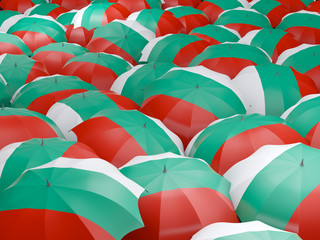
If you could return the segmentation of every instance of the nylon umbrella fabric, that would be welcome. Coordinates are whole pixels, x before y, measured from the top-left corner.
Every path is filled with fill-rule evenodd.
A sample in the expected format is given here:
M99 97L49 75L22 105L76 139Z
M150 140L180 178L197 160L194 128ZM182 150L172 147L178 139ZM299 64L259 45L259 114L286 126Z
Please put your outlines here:
M20 38L14 35L9 34L0 32L0 53L1 55L7 53L7 54L24 55L22 54L29 56L33 53L31 51L28 47Z
M201 0L163 0L163 3L162 8L165 9L169 8L170 7L174 7L179 5L182 6L186 6L195 7L193 8L197 7L198 4L200 4Z
M44 3L46 3L46 0L2 0L0 3L0 7L4 10L19 11L17 12L23 13L29 8L37 4Z
M70 10L70 11L63 13L61 13L58 17L57 15L56 21L65 26L72 25L72 21L75 15L78 11L76 10Z
M128 0L117 0L116 2L122 5L127 8L130 12L134 13L135 12L140 11L144 9L161 9L163 2L163 0L137 0L133 2L134 1Z
M24 14L29 16L37 14L38 15L44 15L53 17L55 20L60 14L68 12L68 10L64 8L57 4L47 3L41 3L43 4L38 4L28 9L24 12Z
M6 106L6 107L11 105L10 101L10 97L11 97L9 89L8 84L2 76L0 73L0 103L2 107Z
M22 14L17 11L5 10L1 10L0 13L0 28L1 26L0 30L4 31L3 30L3 25L6 25L6 22L5 21L14 16L17 16L22 17Z
M85 7L91 3L91 0L76 0L78 1L70 0L51 0L50 2L54 4L57 4L69 10L79 10L84 7Z
M68 42L71 43L75 43L80 45L85 48L92 38L94 33L94 29L88 30L86 28L82 27L76 27L75 29L74 25L69 25L65 27L67 28L66 32L66 37Z

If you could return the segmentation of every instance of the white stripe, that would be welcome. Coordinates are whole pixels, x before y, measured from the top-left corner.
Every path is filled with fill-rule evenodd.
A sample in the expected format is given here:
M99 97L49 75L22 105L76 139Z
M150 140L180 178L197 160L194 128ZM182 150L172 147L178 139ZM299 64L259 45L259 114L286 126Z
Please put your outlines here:
M258 113L265 115L265 98L264 91L259 74L254 66L249 66L240 71L240 72L232 81L232 82L237 89L245 96L245 100L248 105L247 112L247 114Z
M135 12L129 15L127 19L127 20L132 21L136 21L137 18L141 12L142 11L137 11L139 12Z
M3 85L8 85L7 82L1 73L0 74L0 80L5 84Z
M117 22L122 24L133 30L139 34L143 37L148 41L155 39L155 33L150 30L142 25L138 22L136 21L120 20L116 19L118 20L114 20L111 22Z
M138 66L134 66L133 68L126 72L122 74L115 80L110 89L110 90L115 92L119 94L121 94L124 87L128 79L132 75L139 69L144 66L142 65L136 65Z
M150 41L149 42L144 48L141 52L142 53L141 57L139 61L142 62L147 62L151 52L157 43L161 41L163 39L173 34L167 34L167 35L159 37L156 38Z
M269 164L272 160L276 158L284 152L292 148L301 143L294 143L296 144L280 145L266 145L258 149L257 151L247 158L237 163L228 170L223 176L231 183L230 194L231 199L235 209L237 208L240 201L247 188L258 173Z
M23 142L16 142L11 144L10 144L4 147L0 150L0 180L5 165L7 161L13 153Z
M6 53L1 55L0 56L0 63L1 65L3 61L8 54Z
M302 44L298 46L297 47L288 49L281 53L281 54L278 58L276 64L281 65L290 57L296 53L306 49L308 48L320 46L316 44Z
M244 8L248 8L248 10L251 6L248 2L247 0L236 0L239 2L243 5Z
M263 223L259 221L251 221L253 222L233 223L226 223L224 222L214 223L207 226L192 236L191 240L213 240L222 237L230 236L243 233L250 232L271 231L285 232L285 231L272 227Z
M15 15L5 20L0 27L0 31L2 32L6 32L7 33L10 28L21 19L27 16L24 15L22 14L18 15Z
M85 12L87 8L88 8L93 4L89 4L89 5L79 10L75 15L72 20L71 24L74 24L74 28L81 27L82 25L82 20Z
M27 16L30 16L30 14L33 10L39 6L41 5L39 4L38 4L34 5L34 6L27 9L23 14Z
M257 3L261 1L259 0L254 0L249 3L251 6L252 7Z
M238 43L244 44L251 45L251 43L254 38L261 30L255 30L248 32L245 36L238 41Z

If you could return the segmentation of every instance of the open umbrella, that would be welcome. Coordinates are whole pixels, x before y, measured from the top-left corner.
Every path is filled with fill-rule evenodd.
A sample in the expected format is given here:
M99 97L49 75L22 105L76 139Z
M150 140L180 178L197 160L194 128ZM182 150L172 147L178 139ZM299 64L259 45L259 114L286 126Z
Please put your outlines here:
M69 10L74 10L74 9L78 10L84 7L85 7L91 3L91 0L76 0L78 1L70 0L50 0L51 3L60 5L61 6Z
M4 0L0 1L0 7L4 10L8 10L19 11L20 13L24 13L27 9L37 4L46 3L46 0Z
M70 43L75 43L80 45L85 48L92 38L94 33L94 29L88 30L86 28L82 27L76 27L75 29L74 25L69 25L68 27L67 25L66 35L67 41Z
M129 11L133 13L134 12L140 11L144 9L161 9L161 8L163 1L164 0L134 0L136 1L128 0L116 0L116 2L122 5L128 9Z
M28 47L20 38L14 35L1 32L0 33L0 53L1 55L6 53L9 54L24 55L22 54L29 56L33 53L31 51Z
M190 239L192 235L203 227L211 223L218 222L239 222L229 198L229 183L222 177L213 171L204 160L183 157L170 153L165 153L152 156L141 156L133 158L130 162L123 166L120 170L124 175L145 188L145 192L141 196L139 200L139 208L145 227L134 231L128 234L123 240L134 240L138 239L161 240Z
M310 2L315 1L313 0L277 0L278 2L282 4L286 7L287 7L290 12L296 12L305 9L307 5L308 6ZM309 1L309 3L306 2Z
M23 17L23 15L16 11L6 10L1 10L0 13L0 30L4 32L5 32L6 26L4 26L8 24L7 20L14 16L18 17L19 18ZM0 3L1 5L1 1Z
M56 21L60 23L66 27L70 25L72 25L72 21L75 15L78 11L76 10L70 10L70 11L63 13L60 14L56 19Z
M309 11L311 11L319 13L320 11L320 3L319 1L315 1L313 2L308 5L306 10Z
M47 3L41 3L43 4L38 4L28 9L24 12L24 14L29 16L37 14L38 15L44 15L53 17L55 20L60 14L65 13L69 11L65 8L64 8L57 4Z
M201 1L202 0L163 0L163 3L162 8L165 9L170 7L174 7L179 5L182 6L190 6L195 8Z

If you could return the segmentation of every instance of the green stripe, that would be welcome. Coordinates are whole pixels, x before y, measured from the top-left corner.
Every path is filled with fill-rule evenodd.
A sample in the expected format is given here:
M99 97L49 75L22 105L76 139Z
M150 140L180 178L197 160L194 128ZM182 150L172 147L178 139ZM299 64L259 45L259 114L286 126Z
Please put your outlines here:
M13 44L21 50L22 50L25 55L30 56L32 53L28 46L21 40L18 36L0 32L0 42Z
M294 233L288 232L270 231L272 230L260 231L250 231L250 229L246 232L237 234L227 235L229 236L215 238L215 240L276 240L274 239L283 240L301 240L301 238L297 235Z
M153 9L161 9L162 3L162 1L160 0L146 0L146 1L152 10Z
M209 2L212 3L217 6L224 10L232 9L235 8L239 7L243 7L243 5L237 0L230 0L226 1L216 0L205 0L205 2Z
M0 10L0 24L1 26L3 22L9 18L16 15L23 15L21 14L17 11L6 10L2 10L1 12Z
M29 208L32 209L46 209L64 212L73 213L88 219L104 229L117 239L121 239L126 233L138 228L143 227L143 225L138 208L138 200L130 191L117 181L101 173L69 168L47 168L36 170L28 171L22 175L18 182L12 187L7 189L1 193L0 204L0 211ZM47 180L50 182L51 186L47 187Z
M311 3L315 1L316 0L301 0L305 5L306 7L311 4Z
M204 26L196 28L195 28L188 34L197 33L202 34L210 37L222 43L223 42L235 42L239 41L239 36L230 31L229 30L217 25L206 25Z
M72 21L77 12L78 11L73 11L75 12L68 12L60 14L57 18L56 21L60 23L65 26L68 25L72 25Z
M63 42L61 43L52 43L48 45L41 47L37 49L33 52L32 57L38 53L41 52L49 51L62 52L70 54L75 55L75 56L82 55L88 52L89 51L85 48L77 44L71 43L67 43Z
M11 101L11 95L9 94L9 90L7 86L8 85L4 85L6 84L2 82L1 77L0 80L0 103L2 107L2 105L5 106L11 106L10 99Z
M301 144L291 148L276 158L257 174L246 190L236 210L241 221L259 220L273 226L281 229L285 228L292 215L304 198L308 196L314 188L318 186L320 179L319 171L320 167L320 150ZM304 166L299 166L303 158Z
M155 33L157 28L157 23L158 25L159 20L164 12L163 10L159 9L143 9L139 14L136 19L136 21L153 32Z
M320 23L319 25L320 20L320 16L319 15L303 13L296 13L289 15L283 19L279 25L278 24L277 29L286 30L291 27L299 27L297 26L305 27L309 27L313 28L320 29Z
M204 12L198 9L194 8L190 6L179 6L166 10L174 14L176 16L174 17L180 18L189 15L195 15L199 14L205 16L207 19L207 17Z
M253 9L265 15L266 15L275 8L281 5L280 3L274 0L260 0L251 7L251 9Z
M45 3L43 3L39 5L30 12L29 16L36 14L41 15L48 15L50 12L59 7L59 5L57 4Z

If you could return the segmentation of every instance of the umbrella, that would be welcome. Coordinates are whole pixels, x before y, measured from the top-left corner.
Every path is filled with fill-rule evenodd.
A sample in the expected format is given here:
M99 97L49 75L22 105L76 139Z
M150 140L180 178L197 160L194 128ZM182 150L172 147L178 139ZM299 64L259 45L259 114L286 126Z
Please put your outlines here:
M218 18L215 22L216 25L223 25L232 29L236 30L242 37L250 31L265 28L272 28L268 19L266 16L260 13L253 9L248 9L240 7L237 8L229 10L227 10L220 14Z
M34 59L44 64L50 75L56 74L60 73L64 65L72 58L76 56L83 55L88 52L88 50L76 44L61 42L63 43L52 43L48 45L41 47L34 51L32 55L32 59Z
M81 93L90 90L97 90L94 86L81 80L78 77L74 76L53 75L46 77L40 77L31 82L24 85L16 91L11 100L12 106L18 108L24 108L41 113L45 115L51 106L56 102L63 99L68 97L73 94L77 93Z
M287 66L281 66L271 63L255 66L249 66L244 69L234 78L232 82L245 97L247 103L251 105L250 111L249 113L255 112L265 115L281 116L287 109L298 102L303 97L309 94L314 94L319 92L315 84L310 77L300 73L291 67Z
M141 11L132 13L127 19L127 20L132 21L136 21L153 32L154 32L156 37L163 36L167 34L171 34L186 33L185 27L171 12L158 9L154 8L156 9L145 9Z
M189 66L193 66L202 65L214 71L228 75L231 79L235 77L242 69L248 66L269 63L271 60L269 56L264 51L257 47L239 43L233 43L227 42L221 44L209 46L203 52L199 54L190 62Z
M185 239L190 239L192 235L205 226L215 222L239 222L229 198L229 183L222 177L216 173L209 167L207 163L199 159L182 157L171 153L165 153L152 156L139 156L134 158L120 169L123 174L146 189L139 199L139 208L145 227L134 231L128 234L123 240L136 239L164 240Z
M296 12L305 9L308 4L315 0L276 0L280 3L286 7L291 12ZM309 3L307 3L308 1Z
M259 30L254 30L249 32L238 42L258 47L262 49L267 53L274 63L276 62L279 56L283 52L288 49L296 47L302 44L295 39L293 35L278 29L263 29Z
M281 117L289 122L307 141L311 146L316 148L320 148L319 133L320 111L319 107L320 105L320 101L319 94L313 94L304 97L300 100L293 106L286 111Z
M3 31L4 31L4 26L7 25L7 20L14 16L19 17L23 17L23 15L16 11L6 10L1 10L0 13L0 30ZM1 1L0 4L1 6Z
M39 113L28 110L22 108L18 109L12 108L2 108L0 111L0 129L1 133L0 144L0 149L11 143L28 140L32 138L44 138L63 137L63 135L59 129L54 123L54 122L47 117Z
M75 29L73 25L69 25L67 26L66 35L67 41L70 43L75 43L80 45L85 48L92 38L94 33L94 29L88 30L86 28L82 27L76 27Z
M53 17L55 20L60 14L65 13L69 11L65 8L64 8L57 4L47 3L41 3L43 4L38 4L28 9L24 12L24 14L29 16L37 14L38 15L45 15Z
M102 27L97 28L94 32L92 40L88 43L87 47L89 51L94 52L104 52L118 55L127 61L134 65L136 65L140 58L142 49L146 46L148 42L155 38L155 34L150 30L144 27L136 21L127 21L115 20L110 23Z
M188 34L193 35L194 35L202 39L207 41L211 44L217 44L225 42L238 42L240 38L240 35L234 30L221 25L214 25L208 24L208 25L196 28L195 28Z
M127 111L114 109L110 110L106 109L99 112L90 119L85 121L71 130L77 135L77 140L88 145L102 158L112 163L117 167L121 167L122 166L134 157L140 155L152 155L167 152L171 152L179 154L183 154L183 147L180 139L163 125L160 120L154 119L143 114L136 110L129 110Z
M136 1L128 0L117 0L116 2L119 4L123 5L125 7L131 12L133 13L134 12L140 11L144 9L161 9L161 8L163 1L164 0L134 0Z
M1 233L3 239L45 239L49 240L60 239L96 239L110 240L121 239L125 234L143 226L138 207L138 198L144 189L124 176L112 165L98 158L82 159L65 158L61 157L44 165L26 170L15 183L1 193L0 208L0 222L4 229ZM19 227L19 231L14 230Z
M306 240L319 239L320 233L318 226L319 220L319 208L316 203L319 201L319 188L320 184L319 165L320 150L300 143L286 145L269 145L261 148L249 157L235 165L227 172L224 175L231 183L230 195L234 206L241 221L259 220L274 227L297 233L302 239Z
M162 8L165 9L170 7L174 7L179 5L182 6L190 6L195 8L200 2L201 4L201 0L163 0L163 3Z
M64 75L76 76L86 82L90 83L100 90L109 90L114 81L118 76L127 71L131 69L132 65L119 56L105 53L89 53L77 56L72 58L66 63L61 72Z
M24 13L24 11L33 6L37 4L46 3L46 0L3 0L1 1L0 2L0 7L4 10L10 10L17 11L21 13Z
M92 3L78 11L74 17L72 23L75 27L83 27L89 30L105 25L110 22L116 19L120 19L123 20L127 18L131 13L123 6L119 4L114 3L110 3L105 0L96 0L92 2Z
M320 3L319 1L315 1L313 2L308 5L306 10L309 11L311 11L319 13L320 11Z
M194 136L197 133L213 121L219 118L228 117L238 113L246 113L246 107L242 101L242 97L232 85L230 78L224 75L214 72L202 66L182 68L174 68L162 77L146 86L144 90L144 102L142 103L140 111L146 114L159 119L172 131L180 137L185 147Z
M320 44L320 23L319 25L320 18L320 14L318 13L302 10L297 12L288 14L283 18L281 22L276 28L290 33L299 41L303 43L314 44Z
M211 23L214 23L222 12L226 10L233 9L239 7L250 8L250 4L245 0L230 0L226 1L216 0L203 0L197 7L197 9L199 9L203 11L208 17Z
M91 0L76 0L78 1L70 0L50 0L51 3L60 5L60 6L65 8L69 10L80 10L80 9L85 7L91 3Z
M166 8L165 10L170 12L174 14L181 22L185 27L188 34L192 29L193 29L197 27L204 26L210 23L208 18L204 12L198 9L194 8L190 6L176 6L174 7Z
M195 57L206 49L211 44L206 41L196 36L184 34L168 34L162 37L158 37L150 41L145 47L142 51L142 55L139 62L162 62L173 63L179 66L187 66Z
M54 160L59 157L80 159L89 158L98 158L98 157L91 148L81 143L70 141L66 141L60 138L52 138L44 139L34 138L29 140L21 142L16 142L8 145L0 150L0 192L4 190L16 181L25 170L43 165Z
M276 228L270 226L259 221L250 221L252 222L234 223L217 223L211 224L197 232L191 239L192 240L238 240L242 239L259 240L272 240L276 239L289 240L302 240L298 235L290 232L286 232Z
M14 54L19 55L23 54L29 56L32 54L32 53L28 46L18 37L17 36L1 32L0 33L0 53L1 55L6 53L9 54Z
M76 10L70 10L70 11L62 13L56 18L56 21L65 26L66 28L68 25L72 25L72 21L75 15L78 11Z
M8 27L7 33L15 35L21 38L30 49L32 51L33 51L40 47L56 42L66 42L65 32L66 28L62 25L49 16L31 15L33 16L26 16L20 19L13 19L7 27ZM15 18L15 16L11 17Z
M175 66L173 63L150 62L152 63L142 64L133 67L133 68L119 76L112 85L110 90L114 91L124 96L129 98L135 102L140 106L142 104L144 96L144 88L150 83L156 80L166 73Z
M209 126L197 134L190 142L185 152L188 157L195 157L203 159L210 164L213 169L220 174L223 174L234 165L239 162L248 157L261 147L265 145L272 144L278 145L283 144L289 144L299 142L307 143L302 136L286 121L280 118L272 116L265 116L258 114L253 114L249 115L237 115L212 122Z
M61 100L52 105L48 111L46 115L55 122L58 127L60 128L67 140L74 140L77 138L73 132L69 131L84 121L88 120L94 115L100 111L106 109L117 109L128 110L137 109L140 107L129 99L125 97L111 92L103 91L102 92L96 91L88 91L83 93L75 94L67 98Z

